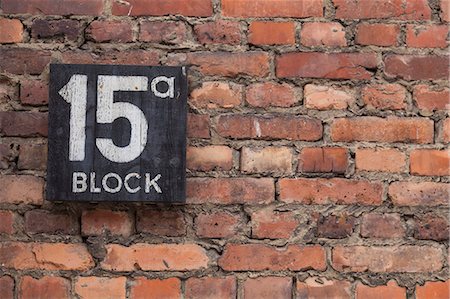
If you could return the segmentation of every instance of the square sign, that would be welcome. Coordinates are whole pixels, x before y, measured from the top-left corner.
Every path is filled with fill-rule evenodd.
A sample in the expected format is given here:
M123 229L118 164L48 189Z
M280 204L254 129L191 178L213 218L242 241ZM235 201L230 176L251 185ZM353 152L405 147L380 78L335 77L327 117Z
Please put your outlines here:
M185 202L185 175L187 83L185 67L116 66L104 65L75 65L53 64L50 69L49 132L49 140L47 186L47 199L53 201L134 201L157 202Z

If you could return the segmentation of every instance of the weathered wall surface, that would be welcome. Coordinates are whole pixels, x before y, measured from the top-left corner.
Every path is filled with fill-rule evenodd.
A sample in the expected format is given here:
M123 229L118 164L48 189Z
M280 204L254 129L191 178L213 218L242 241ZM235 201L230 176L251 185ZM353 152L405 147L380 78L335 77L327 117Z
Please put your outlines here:
M450 136L447 40L450 2L444 0L156 0L0 0L0 298L17 298L145 298L447 298L449 286L448 223L449 184L449 155L446 149ZM187 204L175 206L132 204L51 203L44 200L49 63L189 65L188 178Z

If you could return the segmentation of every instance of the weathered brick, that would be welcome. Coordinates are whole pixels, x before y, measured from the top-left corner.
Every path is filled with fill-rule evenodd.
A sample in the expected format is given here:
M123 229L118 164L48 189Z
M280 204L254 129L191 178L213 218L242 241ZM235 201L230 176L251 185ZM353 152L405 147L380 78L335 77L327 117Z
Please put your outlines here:
M440 131L440 136L441 142L445 143L449 143L450 141L450 118L446 118L442 123L441 126Z
M205 213L199 214L195 220L195 227L197 236L205 238L229 238L235 236L239 228L240 222L241 220L239 215L231 214L227 212L213 212L207 214Z
M187 2L183 0L126 0L128 1L113 0L112 13L113 15L128 16L151 16L178 15L204 17L211 16L213 12L211 0L191 0Z
M439 271L442 267L442 252L440 248L425 246L417 246L403 245L401 246L337 246L333 248L332 255L332 267L338 271L345 272L373 272L377 273L388 272L432 272Z
M406 156L404 151L396 149L390 148L358 148L355 152L355 158L356 170L359 171L387 172L400 173L405 172L406 168Z
M232 108L240 105L242 101L243 91L242 85L237 84L233 83L217 82L204 82L201 86L197 88L192 91L189 98L189 102L194 106L198 108L216 109L217 108Z
M419 109L422 110L432 111L437 110L450 110L450 88L442 88L425 85L415 85L413 91L413 97L416 104Z
M45 233L52 234L61 233L69 235L79 234L79 226L77 218L72 214L61 212L50 211L42 210L32 210L25 213L25 229L27 233Z
M214 22L210 22L199 24L194 26L194 31L198 41L202 44L226 44L237 45L241 43L241 35L240 24L237 22L221 20L217 20Z
M386 214L368 213L362 216L361 221L361 236L367 238L401 238L405 236L405 228L403 224L399 214L393 213Z
M366 86L362 88L361 92L364 103L370 108L374 108L378 110L398 110L406 108L406 102L407 93L406 89L402 86L398 84L372 84Z
M83 235L100 235L105 234L117 235L121 236L128 237L134 232L134 227L133 222L128 212L124 211L115 211L103 209L97 210L91 210L83 211L81 218L81 231Z
M210 138L210 122L209 115L201 115L190 113L188 113L187 120L187 136L191 138L203 138L207 139Z
M320 22L312 22L308 23L303 23L300 34L300 40L302 45L309 47L327 46L332 47L342 47L347 45L345 34L345 30L343 26L339 23L335 22L326 23Z
M22 104L34 106L47 105L49 96L48 89L48 83L38 80L27 80L22 82L21 81L20 90L20 100Z
M180 44L187 41L187 30L186 25L182 22L149 22L147 21L140 24L139 40L144 42L159 43L163 43Z
M82 27L79 21L75 20L68 19L58 20L53 20L37 19L32 22L31 28L31 36L36 39L48 38L57 39L64 42L64 38L70 41L76 41L82 32Z
M392 182L389 187L388 193L394 204L400 206L429 206L448 205L449 203L450 194L449 183L421 182Z
M88 270L94 266L94 262L87 249L85 244L66 243L42 243L4 242L0 244L0 264L6 268L13 268L19 270L31 269L54 270Z
M267 276L265 277L249 278L244 281L243 286L243 292L244 298L274 298L287 299L291 298L292 290L292 277L281 277Z
M5 275L0 277L0 297L8 299L9 298L13 298L14 294L14 279L9 276Z
M280 200L287 203L320 204L349 204L372 205L379 205L382 201L383 188L381 183L374 181L352 180L339 178L325 179L320 178L316 179L299 178L291 179L286 179L279 180L280 190Z
M16 19L11 19L1 18L0 21L0 44L9 43L18 43L22 42L23 38L23 26L20 20Z
M321 277L309 277L303 282L297 280L296 295L296 299L319 299L326 298L347 299L351 299L351 283L346 281L334 280L329 280L325 278Z
M48 114L40 112L10 111L0 112L0 134L8 136L32 137L36 136L40 136L47 137L48 133Z
M408 47L427 48L443 48L447 47L447 37L449 30L447 25L414 25L408 24L406 34L406 44Z
M131 24L125 21L103 21L95 20L89 24L86 30L87 38L92 40L96 42L111 42L124 43L131 42L133 39L132 27Z
M287 270L296 271L307 269L311 269L323 271L326 267L325 255L325 251L322 247L317 245L313 246L309 246L289 245L284 248L274 247L260 244L226 244L224 252L218 261L218 265L226 271L262 271L264 270L279 271Z
M226 276L224 277L206 277L198 278L192 277L187 280L185 286L185 295L186 299L207 299L211 298L220 299L225 299L236 298L236 279L232 276Z
M47 144L21 144L19 151L18 169L41 170L45 170L47 166Z
M233 163L232 149L226 146L220 146L210 145L212 146L196 147L188 146L186 153L186 160L187 168L191 170L207 171L218 170L231 170Z
M350 89L331 86L308 84L304 88L304 103L306 108L313 109L323 110L336 109L347 109L347 107L355 102L356 100L355 96Z
M400 26L396 24L372 24L362 23L357 26L357 31L355 41L357 44L364 45L368 45L383 46L387 47L392 46L396 46L398 43L398 39L400 32Z
M340 79L349 79L364 80L372 78L373 74L373 69L377 67L377 56L373 53L326 53L310 52L308 53L294 52L279 55L276 60L276 76L282 78L304 77L317 78Z
M246 102L250 105L254 107L260 107L264 108L271 107L289 107L294 105L297 101L295 94L294 88L289 85L285 83L263 82L265 83L255 83L247 86L246 93Z
M8 144L0 144L0 169L7 169L10 165L13 161L14 162L17 156L14 143L10 143Z
M217 121L217 133L223 137L228 137L240 139L246 139L250 138L257 139L281 139L294 140L315 141L321 139L323 129L321 121L316 119L300 116L281 115L283 116L271 115L258 116L252 115L235 115L228 115L220 116ZM291 128L287 131L285 128Z
M198 52L188 53L188 62L193 65L204 75L217 75L231 77L235 77L241 75L245 76L266 77L269 73L269 56L267 53L259 51L250 51L241 53L217 52Z
M381 298L402 299L406 299L406 288L398 286L395 280L389 280L386 285L374 286L367 286L359 282L356 284L355 295L355 299L376 299Z
M416 298L419 299L434 299L447 298L449 293L450 293L450 280L446 280L448 281L427 281L423 286L419 285L416 286Z
M5 203L18 204L22 203L29 204L41 205L43 202L44 180L40 178L30 175L0 175L0 190L4 191L0 193L0 203Z
M323 16L323 4L321 0L281 0L277 1L255 0L243 0L239 1L231 0L221 0L222 8L222 15L230 17L292 17L296 18L317 17Z
M44 276L40 279L36 279L30 276L24 276L21 280L19 286L19 290L20 298L27 299L45 298L66 299L64 298L70 299L70 281L64 278L60 277L48 276Z
M352 234L355 226L355 217L344 214L339 214L341 215L320 216L317 222L317 237L336 239L340 239L348 237Z
M113 65L117 64L122 65L158 65L160 58L160 52L156 50L133 50L123 51L109 50L105 50L99 53L85 52L62 52L62 62L66 63L75 64L104 64Z
M275 192L274 181L270 178L191 178L187 180L187 202L192 204L215 203L223 204L240 203L246 204L267 203L274 201Z
M252 236L254 238L262 239L267 238L271 239L286 238L290 238L299 224L299 221L295 219L293 212L289 211L277 211L270 207L268 208L264 208L256 211L251 214L251 218Z
M63 2L59 0L3 0L1 6L5 14L30 14L37 15L35 14L54 15L91 15L96 16L102 14L104 4L102 0L92 0L88 1L78 0L66 0Z
M449 0L440 0L440 5L441 11L440 15L442 20L448 22L450 22L450 4Z
M418 150L413 150L410 154L410 170L411 174L417 175L434 176L443 176L450 175L450 151L448 150L416 149Z
M249 30L248 37L248 43L256 45L274 45L295 44L295 24L292 22L269 22L255 21L250 23L248 30ZM266 33L270 32L270 34Z
M4 105L11 101L12 99L14 100L18 98L18 85L16 81L12 78L8 76L3 74L0 78L0 104Z
M287 147L282 147L268 146L270 147L259 148L243 147L241 151L241 171L248 173L264 173L268 172L273 173L292 173L292 164L293 156L292 149Z
M200 247L199 245L186 243L184 244L153 244L137 243L128 247L117 244L109 244L105 246L107 251L106 256L101 265L103 269L111 271L134 271L138 269L145 271L186 271L199 269L207 267L209 259L204 248Z
M153 235L162 236L174 237L183 236L186 231L186 225L185 220L183 214L179 211L152 209L141 209L137 211L137 219L136 228L138 232L143 233L148 233Z
M10 235L14 234L15 230L14 226L15 224L15 213L12 211L4 210L0 210L0 234L5 234ZM1 296L1 291L0 294Z
M391 55L387 55L384 59L385 66L384 71L385 75L390 78L395 78L407 80L430 80L449 79L449 56L423 55L397 55L393 54Z
M299 155L298 171L307 173L308 172L322 172L345 173L348 166L348 150L344 148L332 147L314 148L304 147Z
M396 142L415 143L424 144L433 142L434 134L434 125L432 120L425 118L407 118L391 117L383 118L367 116L368 117L344 118L338 118L334 120L331 126L331 138L333 141L348 142L358 141L379 142L387 142L391 143Z
M126 299L126 277L99 277L90 276L86 277L78 277L74 285L74 291L80 299L112 298L122 299Z
M143 277L138 277L132 281L130 292L130 299L138 299L142 298L155 299L163 298L168 299L177 299L181 298L181 284L180 279L175 277L164 279L150 279Z
M440 241L444 241L449 239L449 223L447 218L441 217L432 213L428 213L421 216L417 214L414 218L414 237L417 239L431 240Z
M25 48L2 48L0 51L0 57L3 57L0 61L0 72L3 72L15 74L25 74L36 75L41 74L46 66L50 63L51 55L49 51L44 50L40 50Z

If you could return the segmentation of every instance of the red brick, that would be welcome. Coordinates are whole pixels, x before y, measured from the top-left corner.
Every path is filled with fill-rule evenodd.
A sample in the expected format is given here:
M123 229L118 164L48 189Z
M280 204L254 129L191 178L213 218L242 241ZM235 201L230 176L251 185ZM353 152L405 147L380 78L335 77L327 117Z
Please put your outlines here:
M441 0L440 3L441 12L440 15L442 20L448 22L450 22L450 4L449 0Z
M321 110L338 109L347 109L349 105L352 105L356 100L355 96L351 90L347 88L342 88L338 87L321 85L307 84L304 88L304 103L306 108L313 109Z
M393 54L391 55L387 55L384 59L385 68L384 71L389 78L401 78L405 80L430 80L449 79L449 56L436 56L432 55L428 56L410 55L397 55Z
M12 299L14 295L14 280L9 276L8 276L5 275L0 277L0 297L3 298L7 299L11 298Z
M184 0L129 0L125 1L113 0L112 13L114 15L129 16L152 16L175 15L180 15L198 17L204 17L211 16L213 12L211 0L191 0L187 2Z
M267 238L272 239L284 238L285 239L289 238L293 235L295 230L299 226L299 221L295 219L293 212L287 211L284 212L275 210L269 207L270 208L264 208L256 211L251 214L252 237L254 238L263 239Z
M416 150L413 150L410 155L410 170L411 174L415 175L438 176L443 176L450 175L450 151L446 150L437 150L420 149Z
M0 264L6 268L13 268L19 270L31 269L54 270L86 270L90 269L94 266L94 262L87 249L85 244L45 243L4 242L0 244Z
M357 26L357 30L355 42L360 45L364 45L385 46L385 47L394 46L398 45L398 39L400 32L400 27L395 24L372 24L362 23Z
M413 90L413 94L414 100L417 106L421 110L433 111L436 110L450 110L450 88L441 88L432 86L424 85L416 85Z
M198 245L186 243L184 244L153 244L137 243L128 247L117 244L109 244L105 246L107 251L105 259L101 264L102 269L113 271L134 271L138 269L145 271L187 271L205 268L208 266L209 259L206 254L206 250Z
M345 29L340 23L334 22L327 23L315 22L309 23L303 23L300 34L300 40L302 45L309 47L327 46L334 47L343 47L347 45L345 34Z
M244 281L243 286L243 292L244 298L269 298L290 299L292 291L292 277L280 277L266 276L268 277L249 278Z
M16 79L13 78L9 76L2 75L0 78L0 104L4 105L11 101L11 99L17 100L18 96L18 85Z
M52 234L61 233L69 235L79 234L79 226L77 218L72 214L62 212L58 212L42 210L32 210L25 213L25 229L27 233L45 233Z
M424 144L433 142L434 134L434 122L426 118L407 118L391 117L383 118L366 116L368 117L344 118L339 118L334 120L331 126L331 138L333 141L348 142L360 141L377 142L399 142Z
M14 224L15 226L15 216L14 212L5 210L0 210L0 234L12 235L15 231Z
M417 246L404 245L400 246L337 246L333 248L332 255L332 265L335 270L342 272L373 272L378 273L389 272L433 272L438 271L443 267L442 260L443 258L441 249L428 246Z
M405 228L403 224L399 214L393 213L386 214L369 213L362 216L361 221L361 236L367 238L401 238L405 236Z
M296 179L282 179L279 181L280 189L280 200L289 203L318 204L349 204L372 205L381 205L383 189L381 183L375 182L353 180L338 178L326 179L320 178L316 179L298 178Z
M308 172L322 172L345 173L348 166L348 150L344 148L331 147L317 148L312 148L304 147L299 155L298 171L307 173Z
M47 105L49 96L48 91L48 83L38 80L27 80L22 82L20 86L20 100L23 105L29 105L34 106Z
M188 113L187 120L187 136L191 138L203 138L207 139L210 138L210 122L209 115L200 115L196 114Z
M292 22L267 22L255 21L250 23L248 30L248 43L256 45L274 45L295 44L295 24Z
M277 1L255 0L243 0L239 1L231 0L222 0L222 13L224 16L235 17L292 17L296 18L317 17L323 16L323 4L321 0L281 0Z
M24 74L37 75L42 73L46 66L50 63L51 55L49 51L24 48L2 48L0 51L0 57L3 57L0 61L0 72L3 72L15 74Z
M142 298L153 299L157 299L161 298L168 299L177 299L181 298L181 283L179 279L174 277L165 279L150 279L143 277L138 277L132 281L132 284L130 290L130 299L138 299Z
M47 166L47 144L21 144L19 151L18 169L41 170L45 170Z
M14 111L5 111L0 113L0 134L3 134L7 136L13 136L28 137L41 136L46 137L48 134L48 114L39 112L28 112L22 111L18 112Z
M103 11L103 0L92 0L88 1L78 0L66 0L62 2L59 0L3 0L1 6L5 14L27 14L27 13L35 15L37 14L52 15L95 15L93 16L101 15Z
M56 40L60 42L65 42L66 39L73 42L77 40L82 34L83 29L81 23L77 20L68 19L56 20L51 20L37 19L32 22L31 28L31 36L36 39L49 38Z
M267 53L259 51L250 51L241 53L217 52L194 52L188 54L188 62L193 65L204 75L215 75L231 77L235 77L241 75L245 76L266 77L269 73L269 56Z
M219 299L225 299L236 298L236 279L232 276L226 276L224 277L206 277L198 278L192 277L187 280L185 286L185 295L186 299L208 299L212 298Z
M87 27L86 32L88 38L96 42L113 42L124 43L131 42L133 39L132 28L130 23L123 21L101 21L95 20Z
M242 85L237 84L233 83L217 82L204 82L201 86L193 90L190 95L189 101L194 107L201 108L213 109L220 108L232 108L240 105L242 101L243 88Z
M194 204L214 203L219 204L223 204L240 203L245 204L268 203L274 201L275 192L274 181L270 178L191 178L187 180L187 203Z
M351 299L351 283L346 281L333 280L329 280L325 278L321 277L309 277L303 282L297 281L296 299L320 299L324 298L347 299Z
M433 299L448 298L448 294L450 293L450 280L446 280L448 281L427 281L423 286L417 285L416 288L416 298L419 299Z
M44 180L40 178L30 175L0 175L0 190L4 191L0 193L0 203L20 204L20 203L40 205L43 203Z
M322 238L341 239L348 237L353 233L355 225L355 217L346 215L344 212L343 214L337 215L324 216L320 216L317 222L317 236Z
M18 43L22 42L23 38L22 36L23 34L23 26L20 20L16 19L9 19L1 18L0 21L0 43Z
M390 197L395 205L402 206L431 206L448 205L449 203L448 198L450 198L450 191L448 183L422 182L394 182L390 184L388 192Z
M121 236L128 237L134 232L134 227L133 222L128 212L124 211L114 211L103 209L93 210L83 211L81 218L81 227L82 235L100 235L105 234L117 235Z
M185 235L186 231L186 224L183 213L179 211L171 210L163 210L155 208L149 208L145 209L139 209L137 212L137 219L136 228L138 232L143 233L147 233L158 236L177 237Z
M126 299L126 277L116 277L112 278L106 277L97 277L91 276L89 277L78 277L74 285L74 292L78 295L80 299L112 298L117 299Z
M182 22L142 22L140 25L139 40L144 42L159 43L163 43L180 44L187 41L187 30L186 25Z
M406 44L408 47L425 48L443 48L447 47L447 36L449 31L447 25L414 25L408 24L406 34Z
M377 56L373 53L324 53L312 52L306 53L294 52L279 55L276 60L276 75L281 78L304 77L317 78L340 79L353 79L360 80L373 78L373 69L377 67Z
M424 215L416 215L414 219L414 238L418 239L427 240L444 241L449 240L449 223L447 217L441 217L432 213L428 213Z
M220 170L231 170L233 163L232 149L226 146L213 146L197 147L188 146L186 154L187 158L186 157L187 168L191 170L205 171Z
M195 224L196 232L197 236L204 238L229 238L235 236L239 228L241 219L239 215L231 214L227 212L213 212L207 214L203 213L197 216L195 220Z
M287 147L282 147L268 146L263 148L257 148L243 147L241 151L241 171L248 173L292 173L292 164L293 156L292 149Z
M20 298L27 299L35 299L39 298L58 299L70 298L70 281L64 278L60 277L48 276L44 276L40 279L36 279L30 276L24 276L21 280L19 286Z
M291 116L287 115L283 116L271 115L258 116L250 115L236 115L231 115L219 116L217 123L217 132L220 136L241 139L279 139L294 140L315 141L321 139L323 129L321 121L316 119L299 116ZM288 130L285 128L291 128Z
M440 135L441 142L445 143L449 143L450 141L450 118L445 118L447 119L444 119L441 126Z
M365 104L370 108L374 108L378 110L398 110L406 108L406 102L407 93L406 89L402 86L398 84L371 84L363 87L361 91L363 100Z
M355 299L376 299L381 298L402 299L406 299L406 288L398 286L395 280L391 280L387 282L387 285L375 286L373 287L364 285L360 282L356 283L355 295Z
M326 267L325 254L325 250L319 246L309 246L289 245L284 248L275 247L259 244L226 244L224 252L218 261L218 265L226 271L261 271L265 270L278 271L288 270L293 271L298 271L307 269L311 269L323 271Z
M151 65L158 65L160 60L160 52L156 50L130 50L124 51L106 50L106 49L99 53L83 52L62 52L62 62L66 63L75 64L105 64L112 65L116 64L123 65L142 65L146 66Z
M289 107L294 105L297 101L294 88L289 85L285 83L263 82L265 83L255 83L248 86L246 90L246 101L250 106L257 107L267 108L268 107Z
M241 35L240 24L237 22L221 20L217 20L214 22L209 22L201 24L195 25L194 28L195 34L199 43L204 44L226 44L237 45L241 43Z
M0 144L0 169L6 169L14 162L17 157L17 153L16 146L13 142L8 144Z
M357 171L390 172L396 173L400 173L405 172L406 168L406 156L404 151L396 149L390 148L358 148L355 152L355 162Z
M386 18L404 20L427 20L431 19L431 10L429 6L427 0L394 0L390 1L380 0L363 1L345 0L333 0L333 3L336 9L336 18L341 19L388 19Z

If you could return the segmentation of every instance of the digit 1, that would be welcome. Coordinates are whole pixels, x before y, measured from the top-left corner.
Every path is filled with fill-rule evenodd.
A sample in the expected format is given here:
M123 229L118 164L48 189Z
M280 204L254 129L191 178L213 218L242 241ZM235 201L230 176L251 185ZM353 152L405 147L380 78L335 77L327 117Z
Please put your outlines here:
M69 161L83 161L85 158L85 149L86 135L85 131L86 123L87 88L87 75L74 74L64 87L60 89L59 93L66 102L70 104L70 125L69 148Z

